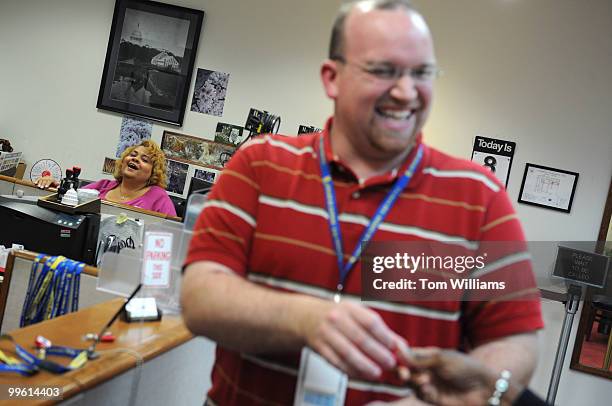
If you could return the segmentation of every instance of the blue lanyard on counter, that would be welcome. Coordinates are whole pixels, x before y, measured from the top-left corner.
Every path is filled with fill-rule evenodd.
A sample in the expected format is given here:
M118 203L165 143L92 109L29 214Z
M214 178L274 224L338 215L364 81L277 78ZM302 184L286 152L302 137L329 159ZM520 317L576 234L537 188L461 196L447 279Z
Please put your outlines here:
M15 372L20 374L24 376L30 376L39 371L37 367L22 363L18 360L6 354L0 350L0 361L3 363L0 363L0 372Z
M423 152L422 144L419 146L415 157L407 169L400 178L396 180L391 189L383 201L379 206L363 232L351 256L345 263L344 259L342 239L339 223L335 192L331 175L330 167L325 155L324 144L324 139L321 135L319 139L319 159L328 217L328 221L331 233L338 264L339 276L338 292L343 290L347 276L361 254L364 246L372 237L393 206L400 194L408 184L413 176L422 158ZM339 294L337 293L333 300L339 301Z
M25 363L21 364L12 363L9 367L16 367L13 372L17 372L30 375L38 371L38 369L44 369L50 372L58 374L64 373L81 367L88 361L88 354L87 350L61 346L52 346L45 349L45 354L72 358L68 366L65 366L49 360L37 358L20 345L16 343L10 335L2 335L0 338L11 341L15 347L15 352Z
M20 374L24 376L30 376L35 374L39 370L24 364L20 364L8 365L0 364L0 372L15 372Z

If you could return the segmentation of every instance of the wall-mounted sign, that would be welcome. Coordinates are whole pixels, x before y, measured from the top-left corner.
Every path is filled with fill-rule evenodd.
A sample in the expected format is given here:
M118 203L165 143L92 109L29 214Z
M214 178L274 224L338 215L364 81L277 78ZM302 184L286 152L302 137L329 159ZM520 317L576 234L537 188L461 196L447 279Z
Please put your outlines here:
M507 187L508 180L514 154L516 147L516 142L507 141L489 138L481 136L476 136L475 138L471 160L486 167L491 170L502 183Z
M605 287L610 258L604 255L562 246L559 246L557 257L553 273L553 276L564 278L566 280L582 285L587 285L601 288Z
M570 212L574 196L579 175L578 173L564 170L527 163L519 194L518 202L543 207L568 213Z

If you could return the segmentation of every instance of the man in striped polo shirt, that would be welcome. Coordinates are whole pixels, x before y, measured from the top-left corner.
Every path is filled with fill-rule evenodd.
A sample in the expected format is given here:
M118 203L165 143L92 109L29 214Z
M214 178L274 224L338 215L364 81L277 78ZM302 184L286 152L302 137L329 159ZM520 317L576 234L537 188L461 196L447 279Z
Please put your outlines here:
M212 191L197 224L186 262L181 299L185 321L191 332L214 339L218 344L208 401L212 404L246 405L251 404L281 405L293 403L301 347L308 346L349 375L345 404L363 404L373 400L390 400L411 395L411 390L390 378L397 363L394 350L405 345L461 348L495 370L509 369L515 378L526 384L534 368L537 354L535 332L542 324L539 300L474 302L441 301L435 302L361 302L361 261L349 259L361 240L388 241L451 241L468 244L479 241L512 241L524 239L521 227L503 187L488 171L472 163L446 155L422 143L421 131L429 112L437 70L431 35L423 17L405 0L366 0L342 6L333 29L329 56L320 69L325 92L334 102L334 113L321 133L300 137L261 136L242 147L229 162ZM373 227L371 220L391 191L399 191L382 222ZM514 265L521 280L534 281L528 259ZM364 239L364 230L373 234Z

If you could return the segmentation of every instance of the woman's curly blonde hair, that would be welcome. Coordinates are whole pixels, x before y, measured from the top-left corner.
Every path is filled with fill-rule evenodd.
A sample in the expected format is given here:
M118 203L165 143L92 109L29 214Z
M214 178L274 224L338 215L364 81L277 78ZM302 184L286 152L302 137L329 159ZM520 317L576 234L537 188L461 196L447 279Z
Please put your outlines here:
M146 184L150 186L155 185L165 189L167 185L166 164L165 155L159 146L152 140L145 140L139 144L126 148L122 154L121 157L116 160L113 176L118 182L122 181L121 169L123 160L136 148L143 145L148 151L148 155L151 160L152 166L152 173Z

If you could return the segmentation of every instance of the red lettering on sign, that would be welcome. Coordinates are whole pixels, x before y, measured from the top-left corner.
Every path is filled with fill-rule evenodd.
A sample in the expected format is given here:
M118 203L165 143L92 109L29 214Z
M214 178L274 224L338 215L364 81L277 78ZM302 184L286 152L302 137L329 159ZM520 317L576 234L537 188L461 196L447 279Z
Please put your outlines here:
M145 253L145 259L150 260L162 261L166 261L170 260L171 255L170 251L162 252L149 252L149 251Z

